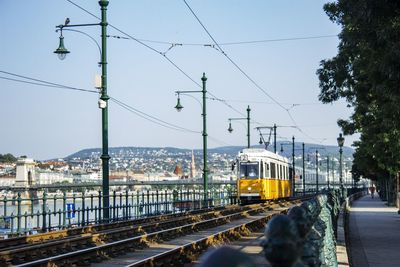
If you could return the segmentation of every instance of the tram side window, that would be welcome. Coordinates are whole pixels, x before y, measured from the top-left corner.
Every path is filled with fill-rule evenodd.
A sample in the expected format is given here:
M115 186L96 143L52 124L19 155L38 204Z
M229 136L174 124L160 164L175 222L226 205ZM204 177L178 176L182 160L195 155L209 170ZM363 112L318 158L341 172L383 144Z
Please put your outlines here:
M287 180L287 175L286 166L283 166L283 171L285 174L283 178L286 180Z
M271 165L271 178L277 178L276 173L276 167L275 163L274 163L269 164Z
M283 171L282 179L286 180L286 170L285 166L282 166L282 173Z
M284 178L282 169L282 165L279 165L280 173L281 174L280 177L282 180Z
M279 179L280 179L279 165L280 164L276 164L276 178Z
M277 177L276 178L280 179L280 173L279 168L279 164L276 164L276 171Z
M282 166L283 172L283 178L285 181L287 177L286 176L286 167L284 166Z
M264 166L265 174L265 178L270 178L270 176L269 163L265 163L265 168Z

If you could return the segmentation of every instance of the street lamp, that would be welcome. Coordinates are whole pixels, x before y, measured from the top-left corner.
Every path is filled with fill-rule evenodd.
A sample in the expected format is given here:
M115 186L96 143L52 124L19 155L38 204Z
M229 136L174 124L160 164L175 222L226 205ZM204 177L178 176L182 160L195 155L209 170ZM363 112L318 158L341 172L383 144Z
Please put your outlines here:
M110 157L108 153L108 107L107 103L109 99L107 92L107 52L106 48L107 44L106 37L107 39L107 17L106 15L109 2L108 0L99 0L99 4L101 8L101 22L99 23L69 25L69 21L68 17L63 25L59 25L55 27L60 31L59 43L59 47L54 51L62 61L69 52L64 45L64 38L61 31L65 28L75 27L96 26L101 26L101 35L102 43L100 64L102 68L100 95L99 106L102 111L102 153L101 157L102 161L102 177L103 203L103 218L104 222L108 222L110 218L109 217L109 161ZM99 218L100 222L101 218Z
M342 154L343 152L342 148L344 144L345 139L344 138L342 135L342 133L340 133L338 138L337 139L338 144L339 148L339 152L340 156L339 161L339 169L340 185L342 199L344 196L343 177L342 170Z
M206 119L206 83L207 79L205 75L205 73L203 73L203 75L201 79L202 81L202 90L200 91L178 91L174 92L178 95L177 103L175 107L179 113L183 108L183 107L180 102L180 94L201 93L202 93L202 107L203 125L203 129L202 133L203 139L203 177L204 199L204 206L208 207L208 200L207 202L208 194L208 172L209 172L207 164L207 142Z
M246 112L247 110L247 117L245 118L229 118L229 123L228 132L231 133L232 133L233 129L231 123L232 120L247 120L247 148L250 148L250 112L251 110L249 106L248 105Z
M59 43L59 47L53 52L57 54L57 55L60 60L64 60L67 54L71 52L67 50L64 45L64 38L62 34L62 28L60 32Z

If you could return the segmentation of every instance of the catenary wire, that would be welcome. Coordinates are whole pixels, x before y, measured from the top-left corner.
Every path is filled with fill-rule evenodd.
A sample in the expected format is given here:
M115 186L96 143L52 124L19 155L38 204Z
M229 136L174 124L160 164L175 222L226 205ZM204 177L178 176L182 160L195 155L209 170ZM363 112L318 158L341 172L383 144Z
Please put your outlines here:
M125 32L109 23L108 25L115 30L123 34L131 39L135 41L156 53L164 57L165 61L166 60L172 65L180 72L186 77L199 87L201 88L201 84L196 81L191 77L181 68L174 62L165 54L146 44L142 41ZM86 9L82 7L70 0L65 0L67 1L88 14L97 19L100 20L100 18ZM225 101L220 101L225 105L239 114L243 116L244 114L233 107ZM216 98L218 98L216 96L209 91L207 93Z
M22 78L27 79L28 81L0 76L0 78L12 81L30 84L47 87L71 90L81 91L93 93L99 93L98 91L79 88L64 85L34 78L29 77L5 71L0 71L0 73L3 73ZM153 122L165 127L168 125L168 128L188 132L196 133L200 133L202 132L190 130L164 121L146 113L142 112L127 104L115 98L111 97L109 98L117 104L135 113L143 118L150 120ZM28 80L37 81L41 82L32 82ZM162 125L161 123L166 124Z
M295 125L296 123L289 110L271 96L260 86L245 72L227 55L215 40L202 23L194 12L190 7L185 0L183 0L184 2L191 11L203 28L214 42L217 46L219 50L238 70L260 90L274 102L288 113L291 120L292 120ZM132 36L118 28L109 23L108 25L115 30L123 34L133 40L164 57L167 61L171 64L185 76L189 79L199 87L201 87L201 85L191 77L181 68L163 53L148 45L141 40ZM96 19L100 20L100 18L91 12L70 0L65 0L73 5L87 13ZM244 117L244 114L233 107L225 101L220 101L230 108ZM305 133L298 127L296 128L306 136L313 140L317 140L311 137ZM214 97L217 98L217 97L208 91L209 94Z
M110 100L121 107L131 112L144 119L152 122L160 126L168 128L173 130L192 133L198 134L202 132L198 131L195 131L169 123L139 110L115 98L111 97L110 96ZM95 93L99 93L98 91L85 89L74 87L64 85L34 78L9 72L3 71L0 70L1 73L3 73L18 77L22 77L28 81L24 80L11 78L0 76L0 79L3 79L11 81L35 85L39 86L55 88L62 89ZM209 139L216 143L223 145L228 145L232 146L232 145L209 135L208 134ZM37 81L41 82L32 82L28 80Z
M143 112L123 102L116 99L117 98L110 97L111 102L112 101L123 108L133 113L142 118L164 127L174 130L199 134L201 133L200 131L196 131L192 130L172 124L165 121L159 119L153 116ZM210 140L215 141L213 142L225 145L231 145L211 136L208 136Z
M290 41L307 40L316 39L331 38L338 37L338 33L333 35L327 35L307 36L301 37L281 38L273 39L255 40L245 41L227 42L223 42L219 44L225 46L233 45L254 44L264 43L279 42ZM137 39L144 42L152 43L163 44L178 46L212 46L212 44L200 43L195 43L175 42L163 41L144 39Z
M0 77L2 79L18 82L41 86L57 88L71 90L87 92L94 93L98 93L98 91L74 87L63 85L57 83L49 82L44 80L33 78L26 76L0 70L0 73L3 73L12 76L22 78L28 80L28 81L17 79L5 77L4 76Z
M200 133L202 132L192 130L182 127L172 124L157 118L153 116L143 112L113 97L110 97L110 101L111 100L122 107L138 115L143 118L147 119L160 125L168 128L180 131L188 132L193 133Z
M296 122L293 117L288 108L285 107L279 102L274 98L253 79L234 61L230 58L228 54L224 51L218 43L205 26L190 6L187 2L186 0L182 0L192 14L196 19L201 26L217 47L220 52L250 81L253 85L261 91L269 98L279 106L286 111L289 117L295 125L297 130L309 138L318 141L318 140L310 136L306 133L299 127L298 127Z
M201 21L193 10L189 5L186 0L182 0L199 23L207 34L212 40L220 51L237 69L252 83L267 96L274 102L279 106L286 110L286 108L274 98L269 94L251 78L247 73L234 62L220 46L218 43Z

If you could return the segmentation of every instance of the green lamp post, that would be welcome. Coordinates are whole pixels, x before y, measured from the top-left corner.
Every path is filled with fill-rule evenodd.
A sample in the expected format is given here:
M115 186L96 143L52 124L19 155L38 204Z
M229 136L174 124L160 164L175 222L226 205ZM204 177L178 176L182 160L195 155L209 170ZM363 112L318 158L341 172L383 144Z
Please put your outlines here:
M305 145L303 141L302 146L302 171L303 175L302 179L303 189L303 196L305 196L306 192L306 186L305 182L306 178L305 169Z
M205 73L203 73L203 75L201 79L202 81L202 90L200 91L178 91L174 92L178 95L177 103L175 107L179 113L183 108L183 107L180 101L180 95L183 94L198 93L202 93L202 107L203 127L202 135L203 137L203 176L204 202L204 206L208 208L208 171L209 173L208 167L207 160L208 162L207 155L207 139L206 114L206 83L207 79L205 75Z
M344 190L343 181L342 164L342 156L343 150L342 148L344 144L345 139L344 138L342 135L342 133L340 133L338 138L337 139L338 144L339 148L339 170L340 184L340 188L342 199L344 196Z
M231 123L232 120L247 120L247 148L250 148L250 112L251 110L249 106L248 106L246 110L247 112L247 117L245 118L229 118L229 123L228 132L231 133L232 133L233 129Z
M109 2L108 0L100 0L99 4L101 8L101 22L99 23L69 25L69 21L68 17L63 25L59 25L55 27L60 31L59 43L59 47L54 51L62 61L69 52L64 45L64 39L62 32L64 28L92 26L101 26L101 59L100 64L102 68L100 96L99 103L99 107L102 111L102 153L101 157L102 161L102 172L103 214L103 221L108 222L110 218L109 215L109 161L110 157L108 153L108 104L109 97L107 94L107 40L107 17L106 15Z

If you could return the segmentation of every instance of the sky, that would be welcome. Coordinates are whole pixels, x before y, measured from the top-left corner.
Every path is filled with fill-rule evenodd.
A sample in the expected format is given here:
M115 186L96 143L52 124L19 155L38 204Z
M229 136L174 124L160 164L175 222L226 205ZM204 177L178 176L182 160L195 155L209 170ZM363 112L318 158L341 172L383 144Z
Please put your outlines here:
M217 46L197 20L183 0L110 0L107 13L108 21L114 28L108 26L108 35L126 38L107 37L108 95L119 102L109 101L109 146L175 147L192 149L202 147L201 93L181 95L182 112L174 110L177 99L176 90L199 91L203 72L207 78L207 118L208 146L247 145L245 120L232 121L233 133L227 131L229 118L245 118L247 105L251 107L251 145L259 144L259 133L254 127L278 125L278 140L291 140L293 135L298 142L336 145L340 129L337 125L338 118L347 119L352 112L342 101L327 105L318 102L319 82L316 73L321 60L337 55L339 26L331 22L323 10L324 1L314 0L293 1L289 0L185 0L221 49ZM26 155L38 160L63 157L82 149L101 147L101 111L98 107L98 93L80 91L22 83L14 80L34 81L25 79L20 76L87 90L94 90L94 77L102 71L98 65L100 54L95 42L87 34L101 44L101 27L97 26L72 28L83 32L64 31L64 45L70 52L62 62L53 52L58 47L59 35L55 30L68 17L71 24L99 23L98 19L87 13L100 17L100 8L97 0L40 0L34 1L0 0L0 83L1 103L0 154L11 153L17 156ZM346 145L350 145L358 136L346 136ZM121 107L121 102L129 106L131 110Z

